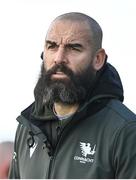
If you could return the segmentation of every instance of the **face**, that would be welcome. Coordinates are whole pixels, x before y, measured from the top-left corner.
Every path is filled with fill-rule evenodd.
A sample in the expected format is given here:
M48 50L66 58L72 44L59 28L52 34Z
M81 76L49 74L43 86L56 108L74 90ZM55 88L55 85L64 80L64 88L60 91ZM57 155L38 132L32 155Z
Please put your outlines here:
M42 109L44 102L53 104L55 102L59 102L67 104L73 104L77 103L79 104L84 101L87 95L87 91L92 85L95 78L95 71L93 67L93 52L91 46L91 38L90 30L87 24L83 23L77 23L69 21L58 21L53 23L49 30L47 34L44 51L44 59L41 71L41 76L39 79L34 91L38 109Z
M91 34L90 29L87 23L83 22L82 23L69 21L55 21L51 26L47 34L46 39L44 50L44 66L46 70L49 70L57 64L64 64L73 71L73 73L77 74L77 73L81 72L88 67L92 68L93 54L91 43ZM55 79L60 78L67 78L64 73L58 72L51 77Z

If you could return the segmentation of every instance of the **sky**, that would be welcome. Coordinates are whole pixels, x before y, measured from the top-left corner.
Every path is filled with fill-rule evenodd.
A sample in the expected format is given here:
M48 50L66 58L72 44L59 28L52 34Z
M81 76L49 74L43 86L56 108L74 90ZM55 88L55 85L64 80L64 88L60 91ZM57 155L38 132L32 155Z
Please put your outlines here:
M135 21L136 13L136 0L48 0L1 0L0 3L0 107L1 111L0 126L0 141L9 140L14 140L15 132L18 124L15 118L21 114L19 113L34 101L33 90L38 79L41 63L40 55L43 50L45 36L49 25L55 17L61 14L69 12L82 12L94 18L99 23L103 30L103 47L108 55L108 62L115 66L119 73L124 87L124 97L125 95L124 104L135 113L136 111L136 70L136 19Z

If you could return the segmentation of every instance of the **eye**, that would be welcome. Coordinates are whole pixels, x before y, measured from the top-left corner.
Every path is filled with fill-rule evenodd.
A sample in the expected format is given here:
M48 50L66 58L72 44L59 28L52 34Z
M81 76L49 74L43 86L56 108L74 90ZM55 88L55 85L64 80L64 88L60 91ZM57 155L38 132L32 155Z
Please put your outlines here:
M74 47L71 47L71 50L78 51L80 51L80 49L76 47L72 46Z
M46 46L47 49L51 49L52 50L57 48L59 46L54 42L47 41Z
M80 44L71 44L67 45L67 48L71 50L81 52L81 48L82 48Z
M47 49L54 49L58 46L55 44L49 44L48 46L47 44Z

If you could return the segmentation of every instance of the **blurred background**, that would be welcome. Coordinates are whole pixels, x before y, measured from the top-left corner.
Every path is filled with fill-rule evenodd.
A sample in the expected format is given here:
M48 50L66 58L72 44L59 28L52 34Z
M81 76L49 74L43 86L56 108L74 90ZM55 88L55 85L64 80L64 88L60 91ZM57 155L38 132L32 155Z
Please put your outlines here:
M45 36L49 25L54 18L59 15L67 12L76 11L85 13L94 18L101 25L104 34L103 41L103 47L106 51L108 55L108 61L116 67L121 77L123 83L125 95L124 104L128 106L132 111L136 112L136 65L136 18L136 0L48 0L1 0L0 3L0 141L10 140L14 140L15 132L17 125L16 118L24 108L34 101L33 90L38 78L41 62L40 55L43 50Z

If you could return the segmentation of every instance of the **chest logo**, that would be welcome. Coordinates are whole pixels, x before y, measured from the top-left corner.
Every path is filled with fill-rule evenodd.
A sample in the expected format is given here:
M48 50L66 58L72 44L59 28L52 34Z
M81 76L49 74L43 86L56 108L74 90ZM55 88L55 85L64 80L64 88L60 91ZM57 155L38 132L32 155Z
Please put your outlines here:
M87 157L87 155L94 155L96 151L95 152L96 145L92 148L90 145L90 143L86 143L80 142L80 146L82 155L85 157Z
M94 156L96 152L96 144L93 146L92 147L90 143L88 143L80 142L80 146L81 154L83 156L74 156L74 160L79 161L81 163L85 163L83 164L88 163L93 163L94 161Z

